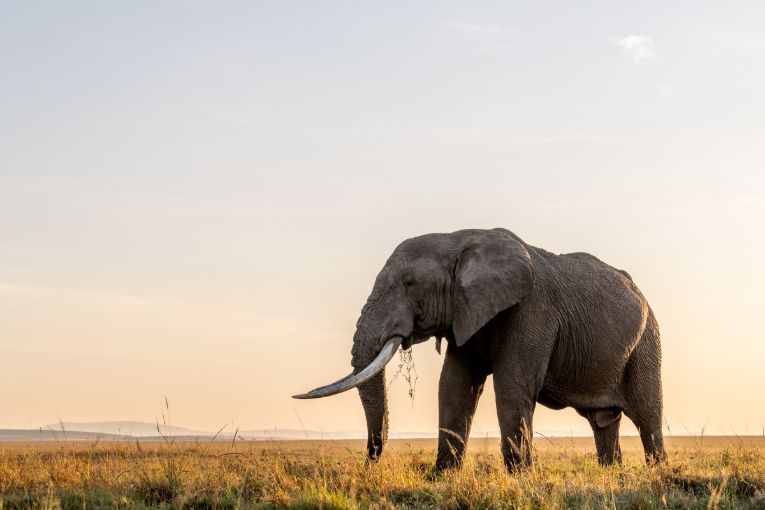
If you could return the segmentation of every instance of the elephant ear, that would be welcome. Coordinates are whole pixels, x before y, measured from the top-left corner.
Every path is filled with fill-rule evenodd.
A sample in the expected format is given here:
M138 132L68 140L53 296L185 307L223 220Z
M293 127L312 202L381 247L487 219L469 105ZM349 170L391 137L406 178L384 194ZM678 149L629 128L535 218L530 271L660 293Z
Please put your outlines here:
M490 230L488 231L467 231L455 268L455 282L453 312L453 331L457 346L461 346L498 313L518 303L522 298L530 293L533 287L533 271L529 254L523 244L503 231Z

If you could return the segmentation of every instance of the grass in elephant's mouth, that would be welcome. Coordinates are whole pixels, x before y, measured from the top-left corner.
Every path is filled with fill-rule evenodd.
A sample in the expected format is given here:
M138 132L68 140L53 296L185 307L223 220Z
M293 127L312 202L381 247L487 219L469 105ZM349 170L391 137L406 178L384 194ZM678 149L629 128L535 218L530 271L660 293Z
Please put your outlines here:
M669 438L670 466L645 467L635 438L624 438L625 462L623 467L601 468L596 462L591 439L559 439L536 441L535 468L513 475L506 475L497 449L498 439L471 440L465 468L438 476L430 470L434 460L434 441L393 441L380 462L367 466L362 456L362 441L255 443L135 443L101 442L95 445L78 443L0 444L0 509L31 508L268 508L289 506L335 508L380 507L437 508L765 508L765 436L742 438Z
M395 372L388 385L389 386L401 375L408 386L408 394L413 406L418 375L415 366L411 347L407 349L399 349L399 361Z

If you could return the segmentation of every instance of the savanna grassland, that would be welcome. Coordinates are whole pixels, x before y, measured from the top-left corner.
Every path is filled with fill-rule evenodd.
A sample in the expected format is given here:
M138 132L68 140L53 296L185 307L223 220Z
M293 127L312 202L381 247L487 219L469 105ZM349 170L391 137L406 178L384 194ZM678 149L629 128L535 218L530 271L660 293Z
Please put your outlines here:
M503 469L497 439L472 439L463 470L434 474L435 440L391 441L381 461L370 465L364 462L362 441L290 442L103 442L0 443L0 509L179 508L199 509L272 508L723 508L765 508L765 437L674 437L668 439L669 466L645 467L637 438L623 438L624 466L603 468L597 464L591 438L535 439L535 467L510 476Z

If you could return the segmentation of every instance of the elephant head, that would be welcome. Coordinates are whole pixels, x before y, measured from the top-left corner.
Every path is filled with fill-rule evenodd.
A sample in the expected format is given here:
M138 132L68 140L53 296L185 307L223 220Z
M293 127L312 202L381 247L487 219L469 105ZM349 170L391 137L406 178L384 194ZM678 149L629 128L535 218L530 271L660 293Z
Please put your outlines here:
M463 230L448 234L430 234L406 240L396 248L377 277L370 296L362 309L353 340L352 355L353 372L343 379L294 398L317 398L336 394L357 386L366 416L368 434L367 451L370 460L379 456L387 436L388 416L384 368L400 346L406 348L435 336L440 339L446 337L460 347L499 312L519 302L533 288L533 272L529 254L522 242L507 230L489 230Z

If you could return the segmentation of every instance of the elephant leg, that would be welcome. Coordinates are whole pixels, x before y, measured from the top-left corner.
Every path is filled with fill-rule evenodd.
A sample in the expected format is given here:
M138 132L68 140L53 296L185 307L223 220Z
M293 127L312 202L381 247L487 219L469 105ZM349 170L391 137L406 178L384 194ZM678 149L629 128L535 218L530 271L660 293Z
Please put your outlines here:
M463 349L449 345L446 353L439 384L439 431L436 469L440 470L461 466L473 417L489 370Z
M639 431L642 443L645 453L646 463L650 465L668 460L664 447L661 412L651 408L631 407L628 412L625 408L625 413L635 424Z
M663 409L660 364L661 355L658 328L651 314L641 339L627 364L625 371L624 393L625 397L624 413L634 422L639 431L648 464L666 461L667 455L664 446L662 427L662 417Z
M667 457L664 446L662 427L662 420L661 407L657 408L653 405L649 405L642 399L633 399L629 410L625 409L625 413L635 424L639 431L645 454L646 464L653 464L666 461Z
M510 335L500 339L500 347L492 361L496 405L501 437L501 449L505 465L509 472L532 464L533 416L537 400L542 389L547 369L557 332L557 325L551 321L547 323L528 322L518 317Z
M501 449L505 466L511 472L515 471L518 466L530 466L532 462L531 449L533 432L532 423L534 408L534 400L520 399L514 395L510 395L497 388L495 382L496 402L501 438Z
M655 464L663 462L667 460L667 456L664 445L661 423L657 422L655 425L639 426L641 441L646 453L646 463L651 464Z
M600 465L610 465L614 463L622 464L622 455L619 440L619 429L621 418L621 411L617 408L610 408L597 410L577 411L587 418L593 431L595 440L598 459Z

